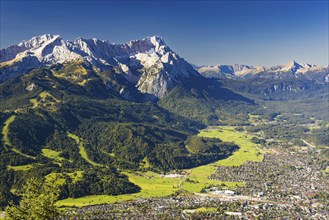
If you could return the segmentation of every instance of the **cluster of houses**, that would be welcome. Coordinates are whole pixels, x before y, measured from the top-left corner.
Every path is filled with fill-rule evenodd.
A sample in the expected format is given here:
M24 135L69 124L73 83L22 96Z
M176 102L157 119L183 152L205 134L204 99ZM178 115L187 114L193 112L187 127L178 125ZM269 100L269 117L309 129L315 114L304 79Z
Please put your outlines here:
M223 166L217 167L217 172L209 177L210 179L231 182L244 182L245 186L235 188L231 189L222 185L218 187L214 186L204 190L204 193L189 195L184 194L169 197L141 199L119 203L86 207L67 211L63 214L62 219L176 219L328 219L329 213L329 178L321 171L321 164L318 160L319 156L319 152L314 149L308 148L306 153L298 150L294 151L291 149L277 148L267 154L262 162L249 162L241 166L233 167ZM175 178L182 177L183 174L169 174L165 177Z
M141 199L119 203L103 205L91 206L67 211L63 214L62 219L149 219L233 219L254 219L258 218L263 219L310 219L315 216L319 219L324 219L329 213L329 211L315 212L306 207L300 207L294 204L285 204L260 201L242 201L235 199L234 194L230 200L217 197L207 197L195 195L186 195L182 196Z
M209 179L232 182L245 182L245 187L236 187L235 194L257 197L273 201L290 203L295 204L299 204L302 206L307 206L312 205L311 209L315 207L328 207L328 203L323 205L323 199L320 195L325 195L329 196L329 178L321 170L321 164L317 158L320 158L316 149L308 148L307 154L289 149L279 148L271 153L267 154L262 162L249 162L241 166L232 167L224 166L217 167L217 173L209 177ZM209 189L209 193L223 194L224 192L220 190L213 190Z

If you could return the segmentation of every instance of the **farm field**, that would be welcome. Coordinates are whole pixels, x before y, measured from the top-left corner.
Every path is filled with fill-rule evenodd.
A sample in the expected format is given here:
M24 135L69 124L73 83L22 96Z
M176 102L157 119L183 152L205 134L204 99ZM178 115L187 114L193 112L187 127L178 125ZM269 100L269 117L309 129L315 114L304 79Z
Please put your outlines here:
M183 185L183 189L192 192L199 192L203 189L211 185L221 185L230 188L244 185L244 182L223 182L215 180L209 180L208 177L216 172L216 166L239 166L243 164L248 161L262 162L263 158L263 155L261 150L253 143L249 140L253 137L252 136L241 132L236 131L233 126L222 126L209 129L205 129L201 131L198 135L203 137L214 138L218 138L226 142L233 142L239 146L240 148L236 151L231 156L227 158L208 165L201 166L191 169L190 173L188 177L188 181L185 181Z
M121 202L135 199L140 198L161 197L170 195L176 192L178 189L180 178L169 178L163 177L159 174L150 171L143 173L134 173L122 172L128 176L130 181L137 185L141 187L141 191L137 193L131 194L127 194L114 196L104 195L96 195L73 199L73 198L58 201L57 204L59 206L76 206L78 207L83 206L100 204L107 203Z
M70 198L56 202L58 206L64 206L68 207L73 206L83 206L126 201L140 198L161 197L170 195L181 189L192 193L199 192L204 188L213 185L221 185L229 188L233 188L239 186L243 186L244 182L223 182L215 180L209 180L207 177L216 172L216 166L238 166L243 164L248 161L262 161L263 157L262 151L249 140L253 137L252 136L234 130L234 127L228 127L224 126L203 130L199 133L200 136L207 137L219 138L223 141L232 142L236 143L240 148L229 157L226 159L210 164L186 170L187 175L182 178L170 178L162 176L160 174L149 171L144 173L140 172L130 173L132 172L123 172L123 174L127 175L130 181L141 187L141 191L137 193L113 196L101 195L96 195L79 198ZM73 138L74 138L80 146L81 142L79 138L72 134L68 134Z

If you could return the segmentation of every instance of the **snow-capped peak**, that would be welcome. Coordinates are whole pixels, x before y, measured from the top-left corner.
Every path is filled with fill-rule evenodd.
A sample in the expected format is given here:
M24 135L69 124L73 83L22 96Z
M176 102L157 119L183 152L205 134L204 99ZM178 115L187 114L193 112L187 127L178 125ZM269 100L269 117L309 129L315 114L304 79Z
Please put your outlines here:
M141 40L134 40L124 44L115 44L94 38L90 39L78 38L72 41L65 41L58 35L53 35L48 34L35 37L27 41L22 41L19 45L15 45L5 49L0 50L0 61L3 66L9 67L4 70L0 70L0 81L22 74L32 69L59 63L68 62L79 59L92 64L95 69L100 71L109 70L123 75L129 82L134 84L142 93L148 93L160 98L162 97L177 84L183 82L185 78L200 76L191 65L181 58L169 48L161 37L157 36L147 37Z
M288 62L283 68L279 69L279 71L287 72L288 71L296 72L300 67L303 67L294 60L292 60Z
M305 77L303 76L310 78L319 77L320 79L324 79L323 75L329 74L329 67L323 66L318 66L305 63L300 64L294 60L290 60L287 64L283 65L279 65L271 67L258 66L238 65L240 64L230 65L201 66L199 67L197 66L193 67L203 75L207 77L211 77L220 78L224 77L233 78L231 77L240 78L254 77L269 78L287 78Z
M157 36L154 36L146 38L148 40L157 48L158 48L163 45L165 45L165 43L162 37Z
M29 40L25 41L25 40L18 44L18 46L19 46L27 48L36 48L41 46L47 42L49 41L53 41L53 40L61 37L59 35L43 34L45 35L36 36L32 38Z

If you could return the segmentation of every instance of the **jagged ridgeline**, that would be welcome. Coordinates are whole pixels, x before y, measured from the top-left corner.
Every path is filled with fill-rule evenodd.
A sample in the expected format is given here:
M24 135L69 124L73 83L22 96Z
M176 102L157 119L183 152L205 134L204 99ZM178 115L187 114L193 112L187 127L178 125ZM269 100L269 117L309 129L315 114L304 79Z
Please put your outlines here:
M111 44L106 41L78 39L74 41L65 41L58 36L44 35L0 51L0 100L1 144L0 170L1 205L5 205L10 199L15 199L26 179L33 177L49 179L56 177L62 186L62 198L101 194L114 195L137 192L141 189L129 181L122 171L131 170L152 170L158 172L193 167L212 162L228 156L239 146L218 140L206 139L198 140L194 145L189 142L207 122L215 121L219 112L215 111L222 101L232 101L253 107L253 101L221 87L218 83L202 77L192 66L166 46L161 38L153 37L120 45ZM191 104L180 110L189 99ZM188 150L188 144L199 150ZM212 150L201 150L203 146ZM212 111L207 109L212 104Z
M226 77L222 79L204 77L191 65L169 48L162 38L156 36L130 42L126 44L112 44L107 41L78 38L72 41L66 41L57 35L43 35L0 50L0 121L1 127L0 156L0 205L4 205L10 200L15 200L27 178L34 177L46 179L57 178L62 187L61 198L100 194L115 195L136 192L141 189L129 181L125 171L148 170L159 172L166 172L170 170L188 168L210 163L231 155L239 146L216 139L195 137L197 133L208 125L248 125L251 113L260 118L272 118L273 111L281 108L271 103L274 107L266 108L264 100L296 98L310 90L317 98L319 104L327 94L327 74L326 69L321 69L316 78L308 78L309 72L296 80L290 77L291 73L297 74L296 63L290 65L292 69L273 80L277 73L271 73L269 78L264 77L265 72L245 75L248 80L243 77ZM303 65L304 69L315 71L317 67ZM289 81L281 83L285 75L289 76ZM326 109L322 102L320 110ZM313 138L323 136L321 132ZM304 96L309 98L314 95Z

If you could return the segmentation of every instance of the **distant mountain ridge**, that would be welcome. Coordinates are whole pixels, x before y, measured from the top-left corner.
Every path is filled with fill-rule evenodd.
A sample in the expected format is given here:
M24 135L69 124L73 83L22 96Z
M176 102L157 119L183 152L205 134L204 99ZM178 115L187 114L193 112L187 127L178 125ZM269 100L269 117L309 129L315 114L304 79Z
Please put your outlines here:
M199 73L187 62L180 57L167 46L162 38L157 36L149 37L139 40L134 40L124 44L111 44L110 42L96 39L88 39L78 38L72 41L65 41L58 35L53 35L48 34L39 36L4 49L0 49L0 82L16 76L21 75L30 70L41 67L78 61L84 61L92 64L94 69L99 72L109 70L121 75L138 88L142 93L151 94L160 99L171 90L174 86L183 82L184 78L195 77L200 77Z
M199 66L194 66L197 71L201 74L206 77L212 78L271 78L275 79L296 78L301 78L314 79L321 82L329 82L329 78L328 74L329 70L329 67L322 66L312 65L306 63L300 64L293 60L284 65L278 65L271 67L266 67L258 65L256 66L242 65L238 64L230 65Z
M18 44L0 50L0 82L26 73L37 68L48 67L56 65L64 65L70 63L88 63L89 69L99 74L106 72L125 81L117 90L121 96L131 100L136 92L145 94L146 99L161 99L167 95L176 85L187 86L191 83L191 79L197 79L200 83L200 77L204 76L210 78L221 78L244 79L248 78L291 79L298 78L310 80L314 80L319 83L329 82L329 68L306 64L300 64L294 61L291 61L285 65L279 65L268 68L263 66L253 66L236 64L232 65L198 66L194 66L189 63L179 56L166 45L164 40L158 36L149 37L139 40L135 40L122 44L114 44L104 40L77 38L72 41L65 40L58 35L47 34L34 37L29 40L25 40ZM108 87L109 75L108 78L103 80ZM70 77L79 77L79 75Z

